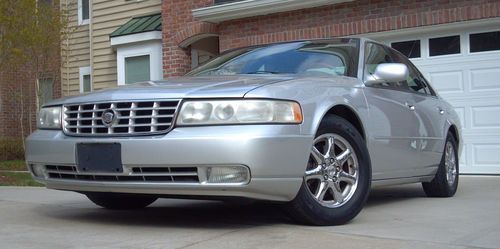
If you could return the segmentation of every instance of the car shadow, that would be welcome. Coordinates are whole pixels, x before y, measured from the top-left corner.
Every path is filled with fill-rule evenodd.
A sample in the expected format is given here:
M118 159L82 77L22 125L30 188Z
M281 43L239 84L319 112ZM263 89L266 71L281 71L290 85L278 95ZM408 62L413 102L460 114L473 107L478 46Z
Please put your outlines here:
M399 185L383 187L374 187L371 191L367 202L365 206L367 209L376 207L377 206L390 205L396 202L400 202L410 200L421 198L427 198L424 192L420 183L416 184L411 184Z
M68 220L74 222L95 223L134 226L163 227L200 228L220 229L239 228L285 224L298 224L289 218L281 205L273 203L257 202L238 202L204 201L169 199L160 199L148 208L135 210L107 210L88 203L83 203L83 198L76 209L70 204L66 206L63 202L58 205L44 205L37 207L36 211L52 218ZM385 205L392 205L397 202L426 197L420 185L411 184L391 187L375 188L371 191L368 201L364 208L369 209Z
M293 223L284 212L280 205L269 203L251 202L253 203L231 203L219 201L200 201L160 199L151 206L143 209L131 210L109 210L95 206L88 205L84 208L73 208L66 206L59 206L55 209L50 207L45 206L41 209L37 208L37 212L43 212L43 214L53 218L69 220L81 222L100 223L132 226L165 227L204 228L219 229L250 227L262 225L289 224Z

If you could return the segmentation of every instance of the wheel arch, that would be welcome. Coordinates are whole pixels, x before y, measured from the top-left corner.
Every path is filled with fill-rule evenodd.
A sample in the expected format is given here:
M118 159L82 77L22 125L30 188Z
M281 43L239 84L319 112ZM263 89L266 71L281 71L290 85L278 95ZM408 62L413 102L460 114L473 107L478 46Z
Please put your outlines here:
M448 129L448 132L452 134L454 138L457 143L457 145L460 145L461 141L460 142L460 138L457 127L453 124L452 123Z
M341 104L339 104L332 106L323 116L321 120L323 120L326 116L331 115L335 115L345 119L355 127L356 129L361 135L364 141L366 142L366 135L364 127L362 122L358 114L349 106Z

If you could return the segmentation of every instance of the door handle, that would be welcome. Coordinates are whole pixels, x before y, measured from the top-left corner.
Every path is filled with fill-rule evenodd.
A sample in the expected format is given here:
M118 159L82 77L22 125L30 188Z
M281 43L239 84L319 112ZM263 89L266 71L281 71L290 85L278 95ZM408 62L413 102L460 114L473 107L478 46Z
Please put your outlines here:
M412 111L415 111L415 105L407 103L406 102L406 106Z

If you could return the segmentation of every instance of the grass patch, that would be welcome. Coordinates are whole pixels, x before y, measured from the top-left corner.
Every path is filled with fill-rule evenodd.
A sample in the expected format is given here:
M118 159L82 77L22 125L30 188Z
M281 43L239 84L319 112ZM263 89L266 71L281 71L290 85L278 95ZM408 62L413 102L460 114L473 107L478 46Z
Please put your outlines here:
M25 161L21 160L8 160L6 161L0 161L0 171L26 171L27 169L27 165L26 167Z
M5 160L20 160L24 159L24 152L22 140L20 139L0 138L0 161Z
M30 173L18 172L0 172L0 186L43 186L43 185L33 180Z

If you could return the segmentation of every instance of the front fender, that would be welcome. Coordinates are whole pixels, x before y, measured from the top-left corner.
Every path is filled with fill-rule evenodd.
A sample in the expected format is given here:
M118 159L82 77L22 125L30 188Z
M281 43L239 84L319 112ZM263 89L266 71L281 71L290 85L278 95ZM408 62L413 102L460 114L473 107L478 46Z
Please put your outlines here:
M268 85L254 90L246 94L245 97L252 98L268 98L287 99L294 100L300 103L304 116L304 120L301 126L301 131L302 135L315 135L321 121L331 108L338 105L343 105L351 109L357 115L361 122L366 135L368 138L367 130L364 126L368 118L368 106L364 94L361 82L354 78L345 77L325 78L301 78L285 82Z

